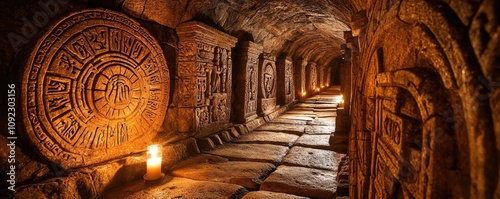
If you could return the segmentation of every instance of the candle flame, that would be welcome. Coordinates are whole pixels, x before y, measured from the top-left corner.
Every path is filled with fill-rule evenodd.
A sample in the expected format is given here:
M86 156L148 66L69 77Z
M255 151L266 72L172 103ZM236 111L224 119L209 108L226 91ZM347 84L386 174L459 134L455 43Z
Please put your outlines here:
M159 151L160 146L158 145L149 145L148 148L148 154L151 158L155 157L159 157L161 156L160 153L160 149Z

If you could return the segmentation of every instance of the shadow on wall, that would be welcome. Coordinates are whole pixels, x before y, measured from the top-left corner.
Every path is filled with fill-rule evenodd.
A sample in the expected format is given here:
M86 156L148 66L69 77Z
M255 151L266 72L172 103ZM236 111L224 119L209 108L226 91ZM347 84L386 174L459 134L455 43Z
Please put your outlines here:
M340 65L342 61L342 57L340 56L333 58L332 60L328 65L332 67L331 74L330 85L340 85Z

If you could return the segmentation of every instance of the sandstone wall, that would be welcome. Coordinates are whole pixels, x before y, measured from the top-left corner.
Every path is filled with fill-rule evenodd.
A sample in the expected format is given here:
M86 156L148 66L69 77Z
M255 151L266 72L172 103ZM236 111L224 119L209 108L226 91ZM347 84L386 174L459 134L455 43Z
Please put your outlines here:
M464 1L428 2L416 0L357 2L359 11L351 19L352 35L346 39L351 56L352 78L352 122L349 147L350 171L350 198L496 198L500 196L497 179L499 174L498 152L499 147L498 87L495 75L499 68L497 61L499 55L498 46L498 15L493 12L500 6L496 1Z

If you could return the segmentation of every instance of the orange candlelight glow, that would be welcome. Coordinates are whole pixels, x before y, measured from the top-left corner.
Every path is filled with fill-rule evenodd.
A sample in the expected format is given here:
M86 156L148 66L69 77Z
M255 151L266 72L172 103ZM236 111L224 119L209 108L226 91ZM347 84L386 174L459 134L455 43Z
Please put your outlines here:
M162 178L163 174L161 171L162 154L161 153L160 145L150 145L149 147L148 145L148 150L147 155L148 153L147 166L147 170L146 174L144 178L147 181L157 180L161 178Z

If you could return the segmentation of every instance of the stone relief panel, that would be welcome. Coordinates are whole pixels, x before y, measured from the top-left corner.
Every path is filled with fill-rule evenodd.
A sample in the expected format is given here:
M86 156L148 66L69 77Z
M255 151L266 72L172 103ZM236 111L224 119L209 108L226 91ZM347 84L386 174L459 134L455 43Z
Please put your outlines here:
M306 67L306 86L307 92L312 93L316 92L318 76L317 71L317 64L313 62L309 62L307 66Z
M249 41L244 41L239 43L235 49L235 66L233 74L234 76L234 109L233 114L235 123L245 123L257 117L258 82L259 78L259 73L258 58L262 51L262 46Z
M97 9L88 9L73 13L55 23L48 32L41 37L28 60L24 70L22 103L28 137L43 157L67 167L88 165L129 153L134 150L144 149L146 144L155 136L161 125L166 112L170 90L169 85L170 76L163 52L154 38L140 24L124 15L113 11Z
M293 65L291 60L287 57L280 57L277 62L278 68L278 88L282 88L283 89L278 89L278 98L279 104L284 105L291 103L294 99L294 86L293 69Z
M199 22L188 22L178 26L177 33L179 37L178 66L177 74L179 78L177 82L180 88L175 95L177 99L178 109L180 115L188 115L187 121L193 121L193 124L185 124L178 129L195 132L200 136L220 130L229 124L231 109L232 83L232 55L231 48L235 46L236 38L230 36Z
M377 87L376 114L375 131L374 138L375 146L373 149L374 156L372 172L375 177L371 184L373 192L370 196L393 197L406 192L414 197L421 195L419 183L421 172L420 166L421 164L422 151L421 147L422 133L419 120L410 116L405 114L405 109L418 110L417 106L413 98L407 91L394 87ZM397 103L397 98L412 99ZM385 183L390 179L390 184Z
M261 115L265 115L271 113L276 110L276 105L277 99L276 101L277 78L277 72L275 62L275 58L271 54L267 53L263 53L260 55L259 68L259 78L258 83L259 81L258 106L258 113Z
M306 71L307 61L301 58L298 59L294 61L294 70L295 68L294 74L295 88L296 98L300 98L304 97L303 94L303 93L307 94L306 83Z

